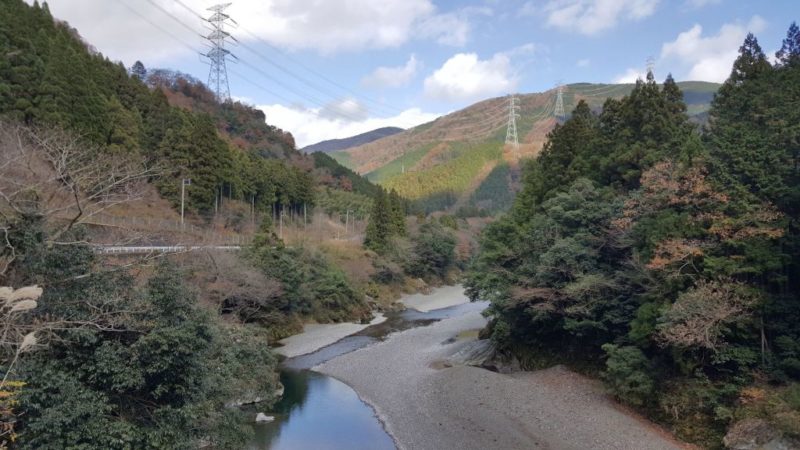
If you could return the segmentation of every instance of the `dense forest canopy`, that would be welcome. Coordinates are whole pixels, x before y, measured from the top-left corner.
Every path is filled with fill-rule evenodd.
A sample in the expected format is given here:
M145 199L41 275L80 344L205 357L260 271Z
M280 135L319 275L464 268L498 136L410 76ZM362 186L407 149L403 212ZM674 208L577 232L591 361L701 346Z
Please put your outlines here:
M210 219L219 200L247 201L263 216L283 210L306 211L321 199L326 212L360 208L363 219L382 190L329 158L305 156L296 151L292 135L265 123L264 113L237 102L218 103L206 86L186 75L161 69L149 70L138 62L129 70L95 52L70 26L53 18L46 3L0 0L0 164L5 172L0 179L0 313L5 325L0 347L0 448L10 443L19 448L196 448L202 443L220 448L242 448L252 432L239 409L227 407L232 401L260 398L268 405L276 400L277 363L267 343L301 329L303 319L323 322L366 319L371 313L363 292L319 250L286 247L274 234L267 219L246 253L183 260L183 271L166 262L153 265L126 262L116 265L95 254L91 245L94 230L64 219L72 207L87 215L101 210L119 198L136 199L127 189L150 183L175 206L180 203L181 179L192 179L186 194L189 211Z
M566 122L553 130L540 157L525 167L524 186L509 214L485 230L479 255L473 262L466 282L471 298L490 300L491 336L503 349L522 358L529 367L560 360L601 372L616 396L672 426L681 437L711 447L720 447L726 428L746 418L759 418L789 437L800 438L800 326L800 183L800 109L800 34L794 24L771 65L754 36L747 36L730 76L714 99L708 125L700 131L689 121L681 92L670 75L660 87L651 72L623 100L608 100L598 115L580 102ZM756 391L758 400L741 400Z
M335 188L355 189L364 195L375 195L375 187L332 161L310 158L298 153L292 135L267 124L263 112L237 102L217 103L212 92L191 76L163 69L149 70L138 62L129 70L90 49L74 29L53 19L46 4L30 6L19 0L4 0L0 14L0 47L7 56L0 61L0 114L31 126L54 125L70 130L101 151L111 153L138 154L151 166L157 167L162 175L156 185L163 196L178 205L181 179L192 179L192 188L187 191L189 209L202 214L212 211L219 196L253 203L263 212L288 208L298 211L313 206L316 185L319 181Z

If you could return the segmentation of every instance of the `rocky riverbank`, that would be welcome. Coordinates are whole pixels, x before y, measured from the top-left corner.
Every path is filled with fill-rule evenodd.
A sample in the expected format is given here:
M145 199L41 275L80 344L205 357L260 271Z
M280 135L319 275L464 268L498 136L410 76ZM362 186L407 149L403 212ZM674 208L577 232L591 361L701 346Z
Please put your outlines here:
M476 332L486 324L480 312L471 312L429 325L390 335L385 341L335 358L315 368L319 372L338 378L354 388L362 399L373 407L398 446L403 449L483 449L492 448L515 449L551 448L556 449L676 449L685 447L659 428L621 408L605 394L600 384L562 368L554 368L537 372L506 375L479 368L458 364L453 356L475 344Z

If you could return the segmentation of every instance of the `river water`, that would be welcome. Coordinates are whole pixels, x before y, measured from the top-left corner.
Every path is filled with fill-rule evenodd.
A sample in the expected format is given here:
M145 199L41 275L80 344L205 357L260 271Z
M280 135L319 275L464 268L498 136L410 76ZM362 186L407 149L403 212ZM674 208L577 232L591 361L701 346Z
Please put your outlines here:
M313 367L334 358L382 340L392 333L430 324L440 320L482 310L488 305L484 302L464 304L423 313L411 309L396 313L387 314L387 320L312 353L285 360L282 365L281 380L285 387L284 398L269 411L263 412L276 418L275 422L254 425L256 433L254 442L250 444L249 449L280 450L375 450L394 449L395 445L370 407L360 400L356 392L345 384L335 379L309 370Z

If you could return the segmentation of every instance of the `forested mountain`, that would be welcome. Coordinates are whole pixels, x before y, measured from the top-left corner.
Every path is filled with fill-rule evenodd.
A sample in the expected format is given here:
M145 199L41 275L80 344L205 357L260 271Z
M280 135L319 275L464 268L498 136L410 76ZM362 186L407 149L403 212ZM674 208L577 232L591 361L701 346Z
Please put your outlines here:
M551 130L540 156L525 166L523 188L508 215L490 226L483 234L480 253L472 265L466 282L471 298L491 301L489 334L504 351L519 358L527 368L562 362L602 376L616 397L670 426L681 437L709 448L737 447L762 431L791 449L800 443L800 236L798 225L800 210L800 109L800 32L793 24L772 66L753 35L747 36L730 76L714 97L707 125L701 134L690 121L684 94L670 76L660 87L651 74L623 98L606 100L599 112L581 100L565 123Z
M110 152L140 155L147 164L158 167L163 175L157 185L161 195L177 204L180 184L174 180L191 179L193 187L187 192L189 209L203 214L213 210L217 196L253 201L259 210L268 211L312 205L315 180L310 173L315 163L297 152L290 134L265 123L264 113L237 102L217 103L211 91L190 76L165 70L148 71L138 62L130 77L125 67L89 50L76 31L65 24L54 25L46 5L34 7L35 13L28 12L19 1L4 1L2 43L7 55L0 63L0 113L29 125L50 124L70 129L84 137L90 143Z
M77 448L197 448L200 443L218 448L242 448L252 432L239 409L224 406L235 400L259 398L271 405L278 385L276 361L267 344L301 328L304 319L322 322L367 319L371 314L362 290L320 250L288 247L276 236L270 220L272 213L304 212L321 200L334 210L333 196L349 209L353 200L366 210L383 191L329 158L305 156L296 150L291 135L267 124L262 112L238 103L218 103L208 89L187 75L135 65L131 71L96 52L67 24L53 18L46 3L0 0L0 260L0 314L5 322L0 352L0 447L48 449ZM249 217L264 219L250 246L239 256L187 257L179 270L174 259L146 257L143 261L111 262L97 255L92 244L96 234L119 232L118 239L126 243L137 237L133 230L97 230L81 220L117 205L119 214L153 188L177 207L183 178L192 180L186 191L188 212L208 229L228 226L213 215L220 197L239 209L255 206ZM187 236L162 235L171 243Z
M518 95L520 117L517 122L520 145L518 151L504 145L508 120L509 97L486 100L428 123L377 141L331 154L341 163L407 198L417 201L423 209L431 211L449 208L460 209L466 214L505 211L513 199L513 194L517 187L520 160L535 157L541 149L548 133L557 124L553 114L557 93L553 90L543 93ZM563 99L566 109L583 101L593 110L600 110L607 98L619 99L631 92L635 86L631 84L599 84L579 83L564 86ZM704 82L680 82L689 117L696 123L703 122L718 85Z
M318 152L327 153L345 150L354 147L370 143L375 141L404 131L402 128L392 127L384 127L354 136L347 138L329 140L310 145L300 150L306 153L311 153Z

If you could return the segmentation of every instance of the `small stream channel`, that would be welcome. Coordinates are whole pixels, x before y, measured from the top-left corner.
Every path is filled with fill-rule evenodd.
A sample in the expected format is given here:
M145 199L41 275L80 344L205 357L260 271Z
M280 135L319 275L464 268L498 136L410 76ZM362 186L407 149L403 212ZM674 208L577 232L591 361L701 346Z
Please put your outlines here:
M254 442L250 444L249 449L280 450L354 450L358 449L373 450L395 449L395 445L370 407L361 400L353 389L338 380L315 372L310 369L336 357L370 345L386 338L389 334L431 324L437 321L485 309L488 303L477 302L463 304L428 312L421 312L411 309L400 312L387 314L387 320L312 353L285 360L282 364L281 380L285 388L284 397L269 411L264 412L275 417L275 422L254 425L256 433Z

